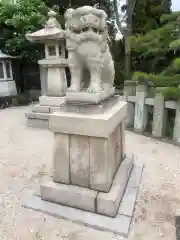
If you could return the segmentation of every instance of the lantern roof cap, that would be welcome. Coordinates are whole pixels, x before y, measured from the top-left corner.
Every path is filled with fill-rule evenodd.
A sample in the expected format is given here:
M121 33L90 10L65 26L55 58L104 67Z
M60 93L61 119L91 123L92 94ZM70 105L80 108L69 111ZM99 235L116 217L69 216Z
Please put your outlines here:
M27 39L32 42L42 42L48 40L59 40L64 38L64 33L63 29L62 29L60 24L57 20L56 17L57 13L52 10L50 10L48 14L49 18L45 25L45 28L44 28L33 33L26 34Z

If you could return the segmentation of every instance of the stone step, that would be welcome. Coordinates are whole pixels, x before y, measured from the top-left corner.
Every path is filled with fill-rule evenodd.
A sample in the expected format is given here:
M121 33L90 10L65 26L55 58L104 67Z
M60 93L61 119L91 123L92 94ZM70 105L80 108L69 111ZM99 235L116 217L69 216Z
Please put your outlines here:
M113 183L109 192L107 193L100 192L86 188L73 185L64 184L58 183L53 182L51 178L44 178L40 186L40 190L41 198L44 200L69 206L78 208L83 210L100 213L111 217L115 217L118 211L119 205L123 196L130 174L133 167L133 159L126 158L122 163L119 168L115 176Z
M97 213L101 213L101 214L113 217L115 217L117 213L120 203L126 188L130 175L134 165L133 163L133 159L131 157L130 159L126 158L125 158L118 169L112 184L110 191L107 193L99 192L97 198Z
M48 120L49 118L49 114L47 113L42 113L32 112L28 112L24 114L26 115L25 116L26 118L35 119Z

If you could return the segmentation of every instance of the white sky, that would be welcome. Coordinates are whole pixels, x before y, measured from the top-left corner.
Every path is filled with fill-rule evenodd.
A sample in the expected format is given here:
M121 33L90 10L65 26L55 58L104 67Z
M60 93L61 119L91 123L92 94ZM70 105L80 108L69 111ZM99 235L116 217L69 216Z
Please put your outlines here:
M173 11L177 11L180 10L180 0L172 0L172 9Z

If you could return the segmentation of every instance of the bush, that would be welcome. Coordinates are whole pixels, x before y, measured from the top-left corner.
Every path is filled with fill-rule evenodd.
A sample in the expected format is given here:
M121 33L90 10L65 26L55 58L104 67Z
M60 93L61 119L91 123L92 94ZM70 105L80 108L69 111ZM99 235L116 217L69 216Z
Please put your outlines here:
M138 83L143 82L148 82L146 83L151 84L151 82L157 87L176 87L180 85L180 74L176 74L172 76L157 75L153 74L149 74L141 72L135 72L133 75L132 79L133 81L137 81Z
M168 100L172 100L176 101L180 99L180 88L176 87L159 87L161 88L156 88L156 92L159 93L161 93L164 97L166 101Z

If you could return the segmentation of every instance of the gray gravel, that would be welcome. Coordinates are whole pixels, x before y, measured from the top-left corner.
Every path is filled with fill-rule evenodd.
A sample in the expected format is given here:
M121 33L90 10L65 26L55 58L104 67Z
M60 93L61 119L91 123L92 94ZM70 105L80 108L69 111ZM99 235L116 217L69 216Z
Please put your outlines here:
M25 240L35 239L52 240L60 239L71 240L111 240L120 240L122 238L111 233L102 232L87 228L71 222L51 217L44 214L22 208L21 205L35 190L38 185L40 177L51 172L51 159L53 142L52 133L45 130L26 128L24 114L27 110L27 107L19 107L0 110L0 240L12 240L16 239ZM180 208L180 149L170 144L164 143L129 132L126 132L126 147L128 155L133 154L137 155L137 162L146 164L142 180L134 218L132 224L129 240L154 240L158 239L171 240L175 239L175 235L174 218L176 213Z

